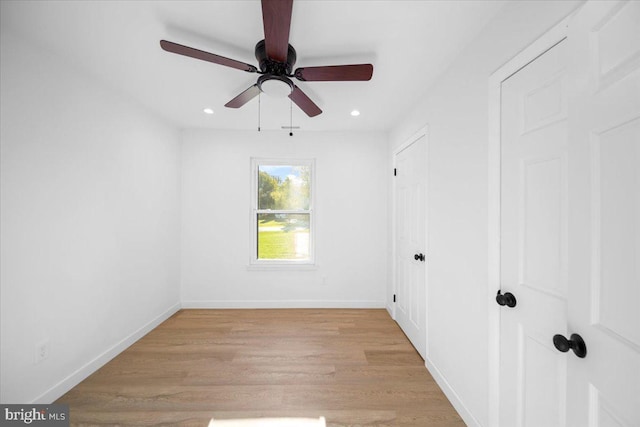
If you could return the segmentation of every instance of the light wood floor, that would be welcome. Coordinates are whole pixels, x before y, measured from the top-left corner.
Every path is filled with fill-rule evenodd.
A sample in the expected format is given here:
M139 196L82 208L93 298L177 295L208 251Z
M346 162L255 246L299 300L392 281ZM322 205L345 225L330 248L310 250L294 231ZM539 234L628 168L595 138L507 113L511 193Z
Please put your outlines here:
M57 401L70 405L71 425L161 425L206 426L210 417L229 418L288 416L311 417L325 416L328 426L465 426L426 369L423 361L385 310L181 310Z

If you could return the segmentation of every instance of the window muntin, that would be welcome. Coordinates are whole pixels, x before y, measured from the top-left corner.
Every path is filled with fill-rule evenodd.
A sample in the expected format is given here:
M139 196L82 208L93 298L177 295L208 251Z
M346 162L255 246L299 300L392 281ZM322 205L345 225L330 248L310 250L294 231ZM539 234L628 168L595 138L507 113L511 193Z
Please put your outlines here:
M252 253L251 264L279 265L284 264L314 264L313 239L313 160L283 160L253 159L252 164L253 181L251 226L253 231Z

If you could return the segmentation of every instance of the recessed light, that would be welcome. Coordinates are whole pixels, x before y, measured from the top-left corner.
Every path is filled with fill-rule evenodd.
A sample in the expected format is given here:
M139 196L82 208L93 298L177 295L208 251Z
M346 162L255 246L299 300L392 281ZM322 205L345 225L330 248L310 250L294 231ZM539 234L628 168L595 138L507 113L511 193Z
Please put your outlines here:
M350 114L355 117L355 116L359 116L360 114L361 113L357 110L352 110Z
M210 108L204 108L203 111L206 114L210 114L208 115L214 114L214 110Z

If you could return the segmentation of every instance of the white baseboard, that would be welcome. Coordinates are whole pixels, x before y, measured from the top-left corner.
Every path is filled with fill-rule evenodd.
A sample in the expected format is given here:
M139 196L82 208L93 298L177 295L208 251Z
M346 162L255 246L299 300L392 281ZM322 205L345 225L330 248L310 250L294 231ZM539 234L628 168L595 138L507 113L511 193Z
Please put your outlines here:
M74 372L70 375L36 398L30 403L34 404L41 403L46 404L54 401L66 393L78 384L96 371L160 324L181 309L181 304L177 303L172 306L140 328Z
M376 308L385 308L385 301L353 300L344 301L340 300L281 300L261 301L239 300L208 300L206 301L182 301L182 308L189 309L279 309L302 308L351 308L355 309Z
M481 423L477 420L463 403L455 391L441 373L435 366L427 356L425 363L426 367L438 385L467 426L472 427L482 427Z
M393 320L397 320L395 318L395 313L394 308L390 305L387 304L386 307L385 307L390 316Z

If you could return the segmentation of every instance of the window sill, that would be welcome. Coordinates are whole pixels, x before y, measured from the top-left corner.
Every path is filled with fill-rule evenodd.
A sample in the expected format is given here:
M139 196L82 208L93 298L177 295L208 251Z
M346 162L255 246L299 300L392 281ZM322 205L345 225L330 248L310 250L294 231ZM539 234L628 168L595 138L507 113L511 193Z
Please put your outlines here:
M273 264L269 263L261 264L257 263L247 265L247 271L314 271L318 269L318 264L301 264L291 263Z

